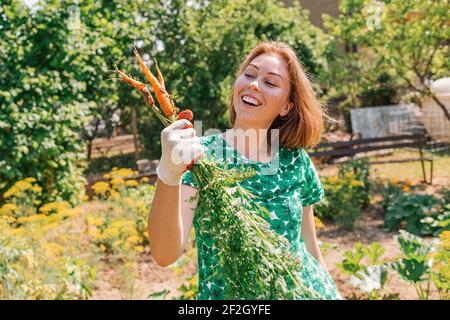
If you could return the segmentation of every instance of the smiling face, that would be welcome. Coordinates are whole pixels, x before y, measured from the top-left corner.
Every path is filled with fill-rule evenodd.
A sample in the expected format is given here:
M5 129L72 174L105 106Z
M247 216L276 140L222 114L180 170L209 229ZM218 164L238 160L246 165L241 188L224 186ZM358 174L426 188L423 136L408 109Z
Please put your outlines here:
M269 128L272 123L278 115L285 116L292 107L292 103L288 102L291 88L288 70L285 62L280 56L273 54L265 53L253 59L236 81L233 93L233 103L236 114L235 127Z

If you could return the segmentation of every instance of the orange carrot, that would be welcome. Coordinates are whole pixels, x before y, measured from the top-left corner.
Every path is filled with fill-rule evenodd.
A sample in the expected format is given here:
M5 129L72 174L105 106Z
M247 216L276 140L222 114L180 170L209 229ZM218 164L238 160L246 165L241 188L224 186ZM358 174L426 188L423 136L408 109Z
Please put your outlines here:
M145 84L134 79L128 76L117 68L117 64L115 64L115 71L120 74L122 80L135 88L141 91L145 88Z
M158 64L156 60L157 59L154 59L155 65L157 70L158 80L162 87L165 89L165 82L161 72L158 66Z
M115 71L120 74L122 80L131 86L139 90L143 96L145 103L150 107L154 106L154 101L150 91L146 86L145 84L138 81L128 76L123 72L117 68L117 62L115 65Z
M149 107L152 107L154 104L154 100L151 94L149 89L146 87L144 87L141 91L142 94L145 102Z
M166 91L163 86L154 76L146 66L140 55L136 48L134 48L134 52L141 68L146 78L151 84L154 90L157 99L160 105L161 110L166 117L172 117L175 113L175 108L172 100L170 96Z

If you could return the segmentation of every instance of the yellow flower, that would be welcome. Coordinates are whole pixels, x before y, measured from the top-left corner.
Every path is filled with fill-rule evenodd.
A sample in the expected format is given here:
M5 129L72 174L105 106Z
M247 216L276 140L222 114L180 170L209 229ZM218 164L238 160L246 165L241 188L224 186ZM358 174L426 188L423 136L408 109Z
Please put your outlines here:
M347 178L352 178L354 174L351 172L347 172L347 174L346 172L344 176Z
M198 279L198 275L196 275L190 279L189 282L190 285L197 285Z
M129 187L135 187L139 186L139 183L135 180L127 180L125 183L126 186Z
M336 183L338 181L338 177L334 176L330 176L329 178L328 176L327 182L331 184Z
M120 198L120 193L115 190L110 190L110 199L116 200Z
M109 173L104 175L105 178L126 178L134 175L137 174L134 170L127 168L123 168L117 169L119 168L113 168L113 170Z
M356 186L363 187L364 185L365 184L361 181L357 180L352 180L350 184L352 186Z
M147 183L149 182L149 178L147 177L145 177L141 179L142 182Z
M36 193L41 193L42 189L40 186L36 185L35 184L32 188L32 192L33 191Z
M410 190L409 186L405 185L406 186L403 186L402 190L405 192L409 192Z
M397 184L398 183L398 179L394 178L392 178L391 181L392 184Z
M96 218L88 217L88 223L89 223L95 226L101 226L103 223L103 219L101 218Z
M185 296L186 299L189 299L194 297L195 296L195 292L192 290L190 290L186 292L184 296Z
M20 190L23 191L27 190L32 188L32 184L26 181L23 180L21 181L16 182L15 186Z
M69 204L66 202L62 201L60 202L51 202L44 205L39 209L39 212L46 214L55 213L57 213L63 210L65 210L69 208Z
M443 231L439 236L440 239L442 243L445 250L450 250L450 231Z
M18 207L15 204L9 203L5 204L0 208L0 215L11 215L18 211Z
M82 209L80 208L71 208L73 209L68 209L61 212L66 216L70 218L80 215L82 213Z
M103 244L100 244L99 249L100 247L101 252L106 252L106 248L107 249Z
M124 184L124 180L121 178L113 178L111 181L111 183L114 187Z
M21 192L20 191L19 187L18 189L15 185L13 186L5 192L3 196L4 196L5 199L16 195Z
M0 216L0 222L3 221L7 223L12 223L16 221L16 218L15 218L11 216L8 215L4 216ZM20 229L16 229L14 230L18 230Z
M127 249L131 247L132 246L134 246L140 242L141 242L141 238L138 236L132 236L128 237L126 241L125 246Z
M317 230L324 228L325 226L321 220L316 216L314 216L314 220L316 229L319 229Z
M89 200L89 196L88 195L84 195L81 197L81 201L86 202L90 201Z
M136 227L132 227L130 225L129 227L125 227L121 229L121 233L123 233L125 235L130 236L134 236L138 234L135 228Z
M43 230L45 234L46 233L52 230L55 230L59 228L61 226L57 223L51 223L46 225L45 225L42 230Z
M46 215L42 214L36 214L26 217L21 217L16 220L16 222L20 224L34 222L42 222L47 220L48 218Z
M117 240L113 242L112 247L116 249L123 243L123 240Z
M32 177L30 177L23 180L30 183L32 183L36 182L36 179Z
M61 256L64 252L65 251L64 247L56 243L52 242L47 242L49 243L44 243L43 247L46 255L49 256L55 257L57 256Z
M96 182L92 187L93 191L97 194L102 194L104 195L109 189L109 183L108 183L101 181L100 182Z
M140 253L144 251L144 247L142 246L135 246L134 249L136 252Z
M111 227L104 230L102 234L100 234L98 238L103 240L106 239L111 239L116 237L119 236L119 230L116 228L111 228Z

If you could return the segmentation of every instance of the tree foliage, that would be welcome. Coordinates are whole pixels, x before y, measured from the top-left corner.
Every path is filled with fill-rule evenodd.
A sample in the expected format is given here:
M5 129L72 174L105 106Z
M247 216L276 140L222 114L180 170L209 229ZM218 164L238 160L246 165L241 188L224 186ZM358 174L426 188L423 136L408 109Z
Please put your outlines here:
M137 74L137 67L132 54L132 46L136 45L147 63L153 68L153 58L157 59L167 79L168 90L175 95L176 104L182 109L189 108L193 110L197 119L202 120L204 129L212 128L225 129L227 125L227 106L238 65L253 46L265 39L284 41L292 45L311 74L317 74L321 68L317 58L320 31L310 24L307 14L297 6L286 8L278 1L235 1L127 0L98 1L94 0L81 0L71 4L60 0L40 0L31 9L19 0L6 0L0 7L0 57L1 61L0 96L0 188L32 175L44 188L44 193L50 200L59 198L75 202L82 187L82 171L85 164L86 145L98 135L98 124L103 120L108 132L112 133L112 114L119 112L122 126L130 132L132 110L137 113L140 138L147 157L158 158L160 150L159 139L160 126L150 115L141 97L119 82L111 71L118 59L121 68L132 74Z
M448 17L449 0L436 1L428 0L388 0L384 1L362 0L345 0L340 3L340 14L338 18L325 17L328 40L324 52L327 57L328 67L322 76L329 88L328 97L344 97L342 106L358 107L365 103L362 99L365 93L391 87L408 94L403 98L408 98L419 104L425 96L431 96L436 99L430 89L431 81L447 75L450 69L450 61L448 60L450 35Z

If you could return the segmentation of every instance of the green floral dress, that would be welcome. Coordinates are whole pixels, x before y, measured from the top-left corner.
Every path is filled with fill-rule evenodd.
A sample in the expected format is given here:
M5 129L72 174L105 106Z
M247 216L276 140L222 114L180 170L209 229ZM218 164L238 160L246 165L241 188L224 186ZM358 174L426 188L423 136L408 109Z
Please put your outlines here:
M323 299L342 299L333 280L329 274L307 250L304 242L300 235L302 214L302 207L318 202L325 195L315 168L312 162L304 149L292 149L280 148L270 163L265 163L249 160L236 151L220 134L208 135L200 138L206 150L205 155L225 160L230 168L238 165L251 166L257 171L256 175L241 182L241 186L247 189L257 196L255 201L269 209L271 216L268 222L273 230L287 238L290 243L292 252L299 256L304 266L299 272L306 285L322 295ZM202 232L195 215L193 223L195 229L198 254L199 278L199 290L197 299L202 300L210 299L215 300L223 299L224 280L212 274L217 262L217 250L212 239ZM182 179L182 184L198 187L194 183L191 171L186 171Z

